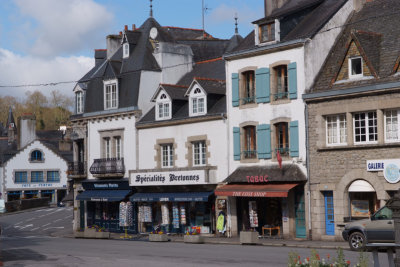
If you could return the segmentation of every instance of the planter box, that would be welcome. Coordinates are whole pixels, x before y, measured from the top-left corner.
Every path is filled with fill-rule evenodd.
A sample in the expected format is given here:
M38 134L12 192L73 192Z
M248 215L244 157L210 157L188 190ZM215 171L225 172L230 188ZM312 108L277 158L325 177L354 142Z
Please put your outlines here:
M200 235L184 235L184 243L191 243L200 244L204 243L204 237Z
M84 232L84 238L104 239L109 239L110 237L110 232L98 232L94 229L85 229Z
M84 231L75 231L74 233L74 237L77 238L84 238Z
M169 241L168 236L165 234L149 234L149 241L152 242L165 242Z
M241 232L240 233L240 243L243 244L257 244L259 242L258 237L258 232L252 231L243 231Z

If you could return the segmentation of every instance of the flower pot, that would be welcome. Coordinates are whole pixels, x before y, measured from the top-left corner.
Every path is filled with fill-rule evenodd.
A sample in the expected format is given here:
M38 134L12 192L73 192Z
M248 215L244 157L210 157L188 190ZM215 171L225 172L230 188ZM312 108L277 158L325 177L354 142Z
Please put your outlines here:
M109 239L110 237L110 232L97 232L96 229L92 229L88 228L89 229L85 229L84 234L84 238L104 239Z
M199 244L204 243L204 239L203 236L199 235L184 235L184 243L192 243Z
M252 231L243 231L241 232L240 233L240 243L243 244L257 244L259 242L258 237L258 232Z
M165 242L169 241L168 236L165 234L149 234L149 241L152 242Z
M74 237L77 238L84 238L84 231L74 231Z

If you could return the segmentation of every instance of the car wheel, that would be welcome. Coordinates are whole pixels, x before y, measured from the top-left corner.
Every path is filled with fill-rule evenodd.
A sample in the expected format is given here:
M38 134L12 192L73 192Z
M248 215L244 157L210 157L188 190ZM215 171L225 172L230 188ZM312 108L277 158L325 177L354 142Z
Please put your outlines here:
M365 236L360 232L354 232L350 235L349 240L350 249L355 251L356 250L362 250L365 246Z

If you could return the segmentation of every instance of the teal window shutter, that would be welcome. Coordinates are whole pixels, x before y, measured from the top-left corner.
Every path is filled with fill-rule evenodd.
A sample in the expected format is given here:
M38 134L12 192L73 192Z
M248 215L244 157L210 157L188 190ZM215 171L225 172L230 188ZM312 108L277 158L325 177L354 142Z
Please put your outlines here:
M232 106L236 107L239 106L239 77L238 73L232 73Z
M288 65L288 69L289 87L289 98L292 99L297 99L297 66L296 62L293 62Z
M271 134L270 125L268 124L261 124L257 126L257 144L258 158L261 159L270 159L271 157Z
M299 157L299 138L298 121L291 121L289 126L290 138L289 136L290 148L290 156L293 157Z
M269 103L270 101L270 69L268 68L261 68L256 70L256 102L259 103Z
M239 160L241 159L241 155L240 138L240 128L238 127L233 127L233 146L234 156L234 160Z

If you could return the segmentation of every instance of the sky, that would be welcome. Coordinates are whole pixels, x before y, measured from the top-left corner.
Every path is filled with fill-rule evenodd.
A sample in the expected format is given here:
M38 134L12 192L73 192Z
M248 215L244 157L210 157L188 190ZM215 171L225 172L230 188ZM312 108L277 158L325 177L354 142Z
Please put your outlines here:
M66 95L71 96L75 82L94 66L94 49L106 48L106 36L110 34L117 34L124 29L124 24L131 28L134 23L138 28L149 16L150 0L0 0L0 96L13 96L23 100L26 92L38 90L48 96L52 90L57 90ZM252 21L263 17L263 8L264 0L203 0L206 8L205 19L205 30L217 38L229 39L234 33L234 18L237 13L239 32L244 38L253 28ZM202 0L153 0L153 17L163 26L171 26L202 29ZM38 84L53 84L45 86L38 86ZM72 82L55 85L60 82Z

